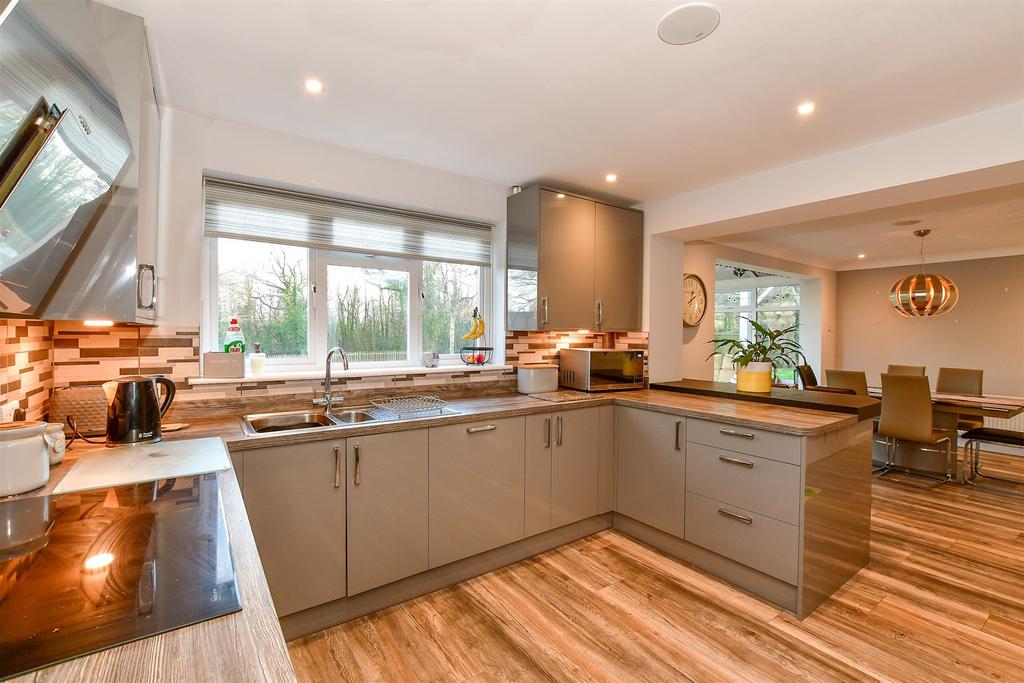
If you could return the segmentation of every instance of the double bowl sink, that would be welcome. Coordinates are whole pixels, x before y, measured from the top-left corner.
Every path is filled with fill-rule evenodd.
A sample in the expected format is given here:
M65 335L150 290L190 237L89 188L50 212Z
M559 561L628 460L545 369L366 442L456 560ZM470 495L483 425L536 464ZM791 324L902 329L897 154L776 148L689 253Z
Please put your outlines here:
M366 410L357 408L338 411L329 415L316 411L300 411L252 414L243 416L241 420L244 433L250 435L320 429L376 421L380 421Z

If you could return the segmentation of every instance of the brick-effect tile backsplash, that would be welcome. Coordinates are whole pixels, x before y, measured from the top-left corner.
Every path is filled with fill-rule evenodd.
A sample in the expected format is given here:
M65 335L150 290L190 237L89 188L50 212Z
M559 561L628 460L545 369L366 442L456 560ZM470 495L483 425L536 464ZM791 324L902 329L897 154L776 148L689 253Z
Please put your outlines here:
M0 320L0 399L0 403L6 404L11 401L17 401L20 407L26 410L27 420L41 420L46 413L54 384L54 374L52 362L52 345L53 323L48 321L26 320Z
M557 362L559 350L563 348L586 348L635 349L645 351L645 357L648 346L648 337L646 332L563 332L537 331L515 331L506 333L506 362L511 365L522 365L528 363Z

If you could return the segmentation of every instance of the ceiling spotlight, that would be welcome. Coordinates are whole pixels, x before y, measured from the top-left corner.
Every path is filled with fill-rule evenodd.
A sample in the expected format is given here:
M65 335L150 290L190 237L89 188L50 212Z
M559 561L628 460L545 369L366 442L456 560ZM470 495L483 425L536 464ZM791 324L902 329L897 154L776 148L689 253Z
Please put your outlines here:
M802 116L807 116L814 112L815 108L815 103L810 101L806 101L799 104L797 108L797 112Z
M304 83L305 89L309 92L315 94L320 94L323 90L323 84L320 80L313 78L307 78Z
M718 27L720 20L720 11L713 5L703 2L695 2L682 5L672 10L662 17L658 24L658 36L663 42L673 45L683 45L693 43L707 37Z
M858 260L859 259L865 259L867 254L861 253L857 255Z
M617 174L613 173L608 173L605 177L606 182L613 183L617 181Z
M564 199L566 195L563 193L557 193L556 195L556 199Z

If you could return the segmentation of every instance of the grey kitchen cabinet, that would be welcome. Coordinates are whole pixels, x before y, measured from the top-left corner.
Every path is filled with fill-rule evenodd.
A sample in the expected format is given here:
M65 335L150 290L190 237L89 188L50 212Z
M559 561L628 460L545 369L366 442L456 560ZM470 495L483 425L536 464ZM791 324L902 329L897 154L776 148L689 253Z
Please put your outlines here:
M557 528L598 514L599 476L599 408L584 408L553 413L553 425L551 483L551 528Z
M522 539L525 534L525 417L499 419L429 428L429 567L433 568Z
M597 310L597 329L618 330L639 330L641 325L642 272L643 268L643 214L638 211L597 202L595 218L595 294Z
M685 419L667 414L627 407L616 407L617 512L680 538L684 537L685 489Z
M508 330L548 330L575 329L640 330L643 248L643 212L612 205L573 193L534 185L507 198L508 244L507 254Z
M344 478L345 440L335 440L249 450L243 453L243 500L278 615L283 616L344 597L346 593L346 512Z
M421 572L428 570L428 436L425 428L405 431L348 438L347 443L347 467L348 595L354 595Z
M525 535L529 536L591 517L599 513L600 481L600 408L587 408L526 416L526 494Z

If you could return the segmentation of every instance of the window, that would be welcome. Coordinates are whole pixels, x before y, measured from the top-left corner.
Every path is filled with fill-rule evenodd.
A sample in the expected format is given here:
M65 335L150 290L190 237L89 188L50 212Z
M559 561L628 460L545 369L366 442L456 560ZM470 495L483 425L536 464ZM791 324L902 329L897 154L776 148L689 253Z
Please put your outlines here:
M740 280L716 285L714 322L716 338L753 339L754 331L747 319L752 319L772 329L784 328L800 324L800 285L787 283L786 278L752 278L748 280ZM779 368L776 372L777 378L788 380L793 378L794 372L793 368ZM799 329L790 335L790 337L799 342Z
M388 366L418 364L422 353L434 350L453 363L464 345L484 345L486 338L473 342L462 342L474 312L488 318L490 226L469 228L454 219L464 236L454 241L440 218L441 227L426 224L422 214L414 214L407 229L397 226L403 213L386 210L387 226L367 225L362 231L364 239L353 246L343 242L357 231L350 217L330 217L331 230L321 235L323 206L311 208L269 202L260 189L242 185L241 197L230 194L236 186L207 179L205 235L209 270L205 324L217 332L203 335L208 349L221 349L228 320L237 316L250 351L257 341L268 356L269 370L319 369L329 347L342 346L352 364Z

